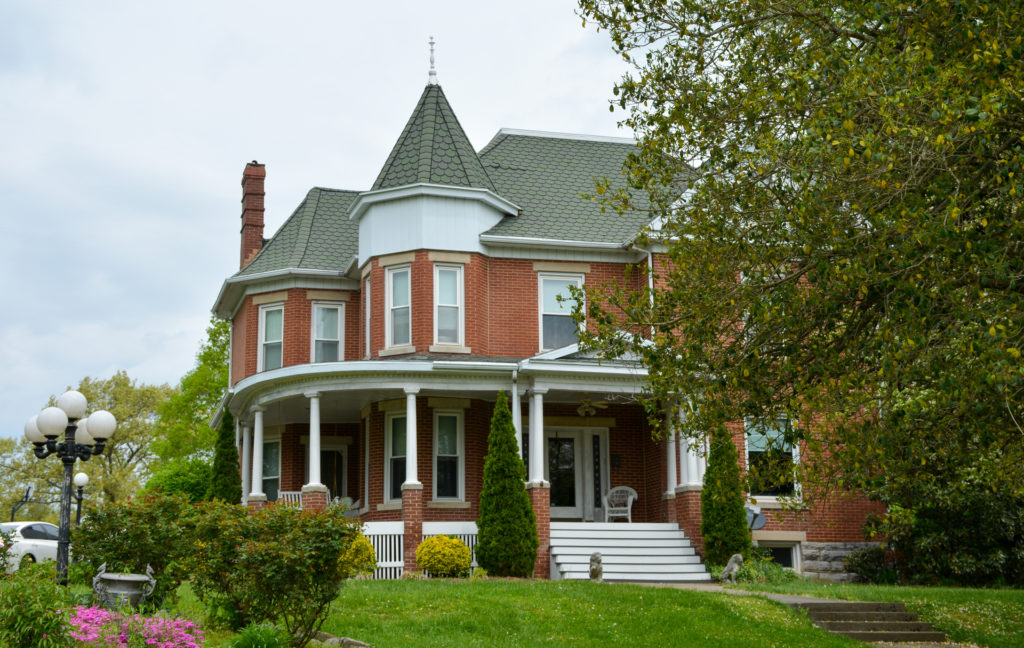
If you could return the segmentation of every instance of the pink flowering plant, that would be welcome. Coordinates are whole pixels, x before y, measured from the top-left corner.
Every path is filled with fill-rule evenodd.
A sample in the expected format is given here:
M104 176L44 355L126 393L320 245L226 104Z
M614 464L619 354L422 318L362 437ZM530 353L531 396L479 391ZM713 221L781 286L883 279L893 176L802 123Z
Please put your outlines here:
M204 640L203 632L197 625L187 620L124 614L97 607L79 607L73 609L70 619L71 635L80 647L99 648L201 648Z

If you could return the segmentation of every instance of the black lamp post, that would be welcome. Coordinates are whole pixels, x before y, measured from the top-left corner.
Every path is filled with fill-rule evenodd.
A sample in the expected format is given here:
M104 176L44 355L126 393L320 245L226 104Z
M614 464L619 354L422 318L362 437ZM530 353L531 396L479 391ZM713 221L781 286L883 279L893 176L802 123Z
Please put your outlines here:
M73 483L77 488L75 494L73 495L77 503L75 524L77 529L80 525L82 504L83 498L83 487L88 484L89 479L87 474L83 472L79 472L74 475Z
M88 405L85 396L76 391L68 391L58 398L56 407L48 407L28 421L25 426L25 437L35 445L34 455L41 460L53 454L59 455L64 467L61 493L57 561L57 583L66 587L69 559L70 519L70 509L72 494L72 473L76 459L87 460L92 456L100 454L117 425L113 415L103 410L94 413L86 419L82 418ZM63 442L58 442L61 432L65 433Z

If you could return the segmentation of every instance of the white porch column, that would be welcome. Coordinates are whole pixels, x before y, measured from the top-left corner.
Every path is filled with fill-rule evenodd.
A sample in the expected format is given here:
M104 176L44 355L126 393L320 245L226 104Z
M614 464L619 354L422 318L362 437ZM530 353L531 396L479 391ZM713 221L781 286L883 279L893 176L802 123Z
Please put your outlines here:
M667 484L666 495L670 494L674 496L677 483L677 453L676 432L672 429L667 439L666 463L667 477Z
M321 445L320 422L320 409L319 392L310 392L303 395L309 399L310 407L309 434L309 442L308 446L309 456L308 464L309 486L323 486L321 479L320 451Z
M522 440L522 421L521 404L519 394L517 377L515 373L513 375L511 395L512 399L511 405L511 409L518 453L521 457L523 445Z
M242 447L241 456L242 464L241 469L242 491L242 500L243 504L247 502L249 494L251 490L252 448L252 430L250 424L246 423L242 425Z
M529 414L529 460L528 481L533 484L539 484L544 482L543 458L544 454L543 396L548 390L535 388L532 391L532 399Z
M262 483L264 424L263 416L264 408L257 406L254 410L254 433L252 459L252 472L251 491L249 496L249 500L266 501L266 495L262 491Z
M423 486L418 479L417 456L417 430L416 407L416 396L420 387L405 388L406 400L406 479L403 484L403 488L407 485Z

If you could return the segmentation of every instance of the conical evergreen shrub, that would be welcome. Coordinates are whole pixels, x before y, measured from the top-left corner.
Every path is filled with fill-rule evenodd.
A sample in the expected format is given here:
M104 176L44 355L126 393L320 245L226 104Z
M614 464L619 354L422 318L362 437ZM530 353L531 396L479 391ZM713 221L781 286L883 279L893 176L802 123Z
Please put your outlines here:
M736 446L723 426L712 431L710 438L710 453L701 498L702 515L701 532L704 542L704 561L709 564L725 565L733 554L739 553L746 557L750 556L751 546L750 534L747 524Z
M505 394L499 392L492 419L484 468L483 485L480 497L476 562L492 576L528 577L532 574L539 544L537 535L535 514L528 494L525 488L526 469L516 447L515 430Z
M206 500L221 500L231 503L239 503L242 495L238 460L238 452L235 442L235 426L233 417L226 409L223 414L216 444L211 478Z

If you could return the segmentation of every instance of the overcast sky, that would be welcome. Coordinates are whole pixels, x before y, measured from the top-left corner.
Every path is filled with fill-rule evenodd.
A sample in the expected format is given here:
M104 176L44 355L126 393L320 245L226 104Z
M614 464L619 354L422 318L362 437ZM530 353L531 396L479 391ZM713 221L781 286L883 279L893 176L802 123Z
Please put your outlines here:
M475 148L481 149L501 127L628 137L607 107L613 85L625 67L612 53L607 35L583 28L572 0L389 2L153 2L121 1L68 2L4 0L0 5L0 282L4 317L0 318L0 436L21 436L24 422L53 396L87 376L104 378L121 369L140 382L174 384L191 368L221 282L238 268L240 180L245 161L266 163L266 237L274 233L312 186L365 190L372 184L426 84L429 65L428 37L435 36L438 79Z

